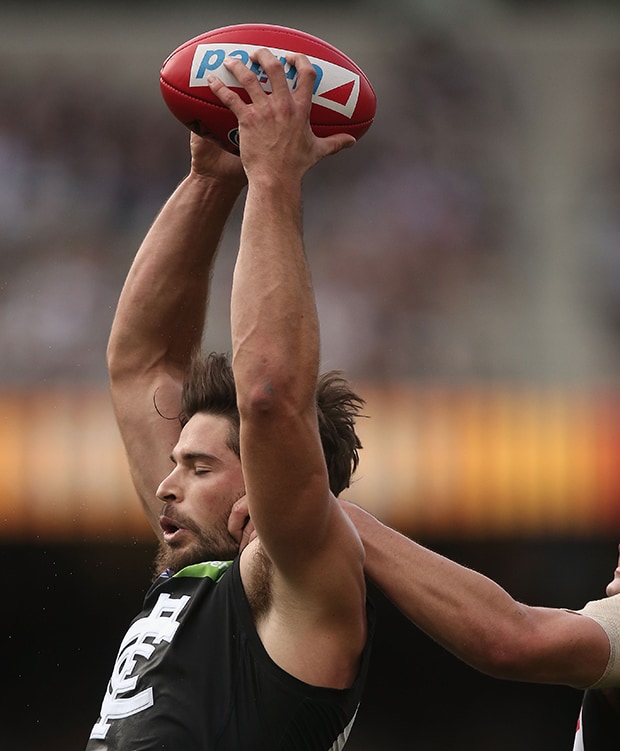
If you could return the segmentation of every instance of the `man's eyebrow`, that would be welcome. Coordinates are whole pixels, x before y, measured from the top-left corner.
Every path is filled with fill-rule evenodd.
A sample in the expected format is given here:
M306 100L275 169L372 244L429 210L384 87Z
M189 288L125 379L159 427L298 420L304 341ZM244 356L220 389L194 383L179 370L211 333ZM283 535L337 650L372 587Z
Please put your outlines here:
M204 452L198 452L186 451L181 454L180 458L183 462L188 463L194 462L199 460L213 462L219 462L220 460L214 455ZM174 453L170 454L170 458L173 463L177 462Z

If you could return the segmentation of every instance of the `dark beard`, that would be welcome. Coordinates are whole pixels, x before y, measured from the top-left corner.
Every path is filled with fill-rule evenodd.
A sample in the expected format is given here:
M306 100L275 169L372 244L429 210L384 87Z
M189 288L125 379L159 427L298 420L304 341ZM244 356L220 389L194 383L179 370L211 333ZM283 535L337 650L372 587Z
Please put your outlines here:
M154 562L153 579L157 578L161 573L168 569L175 573L188 566L198 563L209 561L226 561L234 559L238 554L238 543L231 537L229 543L224 540L203 533L190 546L176 547L160 541L157 553Z

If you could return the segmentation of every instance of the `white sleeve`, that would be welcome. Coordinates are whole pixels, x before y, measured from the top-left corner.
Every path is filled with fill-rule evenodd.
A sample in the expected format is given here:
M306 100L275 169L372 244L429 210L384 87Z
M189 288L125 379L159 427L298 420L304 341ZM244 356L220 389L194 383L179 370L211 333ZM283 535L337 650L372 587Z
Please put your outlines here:
M600 679L588 688L607 688L620 686L620 594L604 599L588 602L584 608L578 612L596 621L604 630L608 637L610 645L610 657L606 668Z

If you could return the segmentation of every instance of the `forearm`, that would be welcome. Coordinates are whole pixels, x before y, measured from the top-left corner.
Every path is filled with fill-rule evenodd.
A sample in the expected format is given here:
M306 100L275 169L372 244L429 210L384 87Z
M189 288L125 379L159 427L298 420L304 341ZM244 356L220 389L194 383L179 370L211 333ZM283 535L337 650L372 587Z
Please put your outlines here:
M302 241L301 181L291 180L282 183L275 179L250 182L245 209L238 260L234 274L231 309L231 324L235 372L241 394L245 393L244 384L269 383L272 390L277 387L291 389L290 396L308 399L313 398L318 368L319 334L310 276Z
M318 323L301 233L301 185L291 180L286 188L271 180L253 182L250 178L244 214L240 248L234 275L231 305L231 327L233 347L233 363L241 422L241 444L251 514L263 544L274 562L287 566L291 559L300 560L302 547L298 541L291 556L291 540L307 540L303 531L316 526L324 533L327 528L322 521L327 513L327 504L319 506L317 498L327 501L327 474L317 430L315 401L319 345ZM319 534L310 535L314 543Z
M600 626L590 619L574 613L556 609L530 607L516 601L496 583L484 576L426 549L387 527L362 510L348 505L346 509L357 527L366 549L366 573L411 621L454 654L475 668L499 678L584 686L592 684L603 674L609 655L609 641Z
M133 263L122 291L113 324L108 347L108 362L112 378L136 371L146 370L165 359L173 367L182 368L192 349L200 343L206 310L208 288L213 262L224 226L240 190L240 185L192 174L184 179L163 207L146 236Z

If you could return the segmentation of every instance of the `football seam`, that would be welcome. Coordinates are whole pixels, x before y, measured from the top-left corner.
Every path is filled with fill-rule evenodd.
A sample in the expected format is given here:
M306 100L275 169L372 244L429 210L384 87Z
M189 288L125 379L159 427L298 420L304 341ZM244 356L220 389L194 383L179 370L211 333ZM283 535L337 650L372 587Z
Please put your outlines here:
M190 94L170 83L167 80L160 76L160 84L165 86L177 94L179 94L193 101L212 107L224 110L230 111L230 108L221 103L215 102L210 102L195 95Z
M230 108L222 104L207 101L197 96L188 93L178 88L160 76L160 84L165 86L176 94L178 94L191 100L207 106L222 110L226 110L230 112ZM327 128L340 128L347 123L324 123L312 121L312 125ZM362 126L369 123L372 124L374 117L363 120L350 120L347 122L354 126Z

